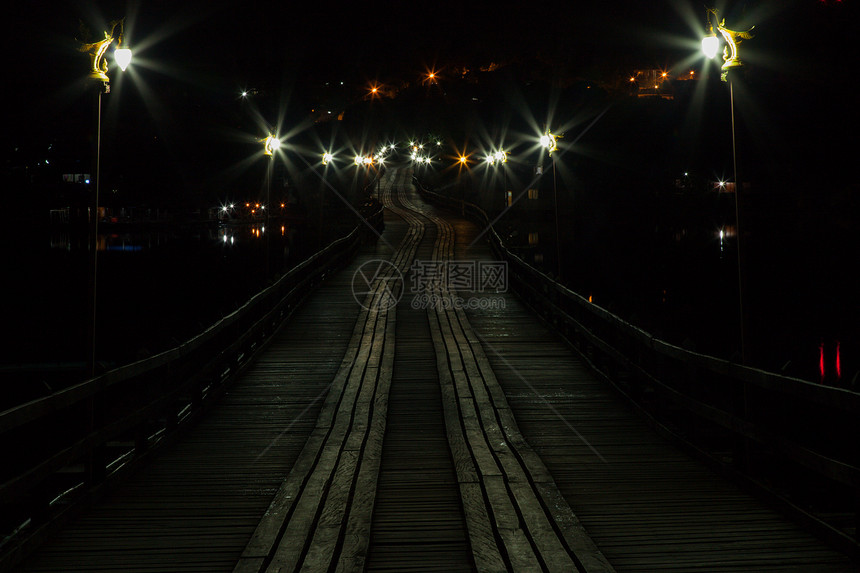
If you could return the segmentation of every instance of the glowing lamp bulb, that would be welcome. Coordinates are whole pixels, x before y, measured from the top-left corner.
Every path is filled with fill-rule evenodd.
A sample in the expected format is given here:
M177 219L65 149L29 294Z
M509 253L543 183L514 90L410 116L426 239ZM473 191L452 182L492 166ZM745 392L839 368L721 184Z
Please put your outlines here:
M132 55L131 50L127 48L116 48L114 55L115 61L119 66L122 71L125 71L130 63Z
M707 58L712 59L716 56L719 46L719 41L715 34L711 34L704 37L702 41L702 48L703 52Z
M264 139L264 151L265 155L269 156L273 156L274 152L279 148L281 143L279 139L272 135L270 135Z

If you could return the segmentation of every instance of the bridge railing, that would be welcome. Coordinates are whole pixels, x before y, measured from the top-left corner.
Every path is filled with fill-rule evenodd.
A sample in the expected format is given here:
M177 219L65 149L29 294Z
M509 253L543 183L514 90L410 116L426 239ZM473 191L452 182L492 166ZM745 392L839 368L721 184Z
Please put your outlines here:
M611 381L614 387L631 400L656 429L676 439L719 471L733 476L805 522L850 553L860 554L857 525L860 493L860 394L848 390L814 383L769 372L687 350L661 340L584 298L530 265L505 246L500 236L491 228L485 233L496 256L508 263L509 283L522 299ZM478 206L423 189L418 187L429 201L452 208L485 226L492 224L489 215Z
M165 444L206 411L304 297L329 274L347 262L363 242L374 237L373 229L382 228L382 210L378 203L367 204L365 218L349 233L303 261L235 311L190 340L156 356L117 369L39 399L0 412L0 570L28 552L29 547L38 543L41 536L103 487L141 463L158 446Z

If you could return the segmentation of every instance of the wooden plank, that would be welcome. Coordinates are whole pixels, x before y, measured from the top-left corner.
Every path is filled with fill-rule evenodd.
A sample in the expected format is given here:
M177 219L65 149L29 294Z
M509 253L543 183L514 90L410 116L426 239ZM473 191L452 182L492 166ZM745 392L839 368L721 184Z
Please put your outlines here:
M569 569L576 567L563 539L559 539L552 522L555 516L546 512L532 485L534 478L528 473L529 467L538 469L537 477L550 487L555 487L548 473L519 434L501 389L476 335L469 325L468 319L461 309L452 308L428 313L431 322L439 325L433 332L438 339L437 351L447 351L449 364L461 363L463 372L451 372L456 384L456 397L470 450L480 470L479 476L492 510L496 532L505 540L505 548L514 569L535 569L540 561ZM442 260L450 259L452 246L445 235L438 241L433 255ZM530 465L521 464L520 450L528 453ZM505 410L507 424L503 423L498 409ZM437 221L437 225L451 227L445 221ZM451 294L440 291L441 295Z
M508 568L497 544L494 532L484 499L481 485L477 483L464 483L460 482L459 486L468 528L472 551L479 571L506 571Z

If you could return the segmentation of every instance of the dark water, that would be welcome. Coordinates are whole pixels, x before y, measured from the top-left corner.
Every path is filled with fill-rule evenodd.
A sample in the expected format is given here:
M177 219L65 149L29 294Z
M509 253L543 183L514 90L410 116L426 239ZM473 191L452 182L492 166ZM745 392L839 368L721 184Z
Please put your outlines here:
M739 358L740 323L736 243L730 217L721 215L701 220L660 216L602 225L562 211L560 249L556 249L554 222L547 209L511 211L496 224L517 253L530 263L554 276L561 267L564 283L577 292L661 338L696 351L734 360ZM312 225L273 224L271 234L254 225L138 230L103 227L98 252L97 309L97 360L106 368L151 356L193 336L237 308L267 283L266 242L273 253L268 270L271 275L286 270L344 231L328 229L324 238ZM826 383L849 387L859 368L857 281L852 272L855 263L837 250L825 250L808 229L805 236L760 232L745 243L745 335L753 365L820 382L823 359ZM83 379L87 347L90 257L85 236L67 231L43 229L28 235L26 230L3 248L4 271L3 324L8 341L0 347L0 375L5 403L34 396Z
M548 216L513 215L500 220L521 258L554 277L561 270L562 280L568 287L660 338L687 349L740 362L742 335L748 365L816 382L856 389L860 372L860 306L857 299L860 286L856 271L858 255L849 235L835 232L831 224L801 228L751 218L741 244L742 264L739 270L736 228L729 208L716 208L706 215L675 217L665 212L639 212L637 220L616 221L608 225L581 220L563 212L560 225L561 249L555 247L556 228Z
M300 224L274 223L270 234L258 225L211 226L188 229L172 228L140 230L101 227L97 264L96 358L103 369L151 356L193 336L237 308L267 283L266 245L273 253L267 269L271 275L282 272L315 251L321 239L317 231ZM3 322L8 338L0 350L4 403L16 394L28 396L67 385L82 379L88 344L91 258L85 234L54 228L18 238L14 248L5 247ZM31 391L21 391L21 385L32 385Z

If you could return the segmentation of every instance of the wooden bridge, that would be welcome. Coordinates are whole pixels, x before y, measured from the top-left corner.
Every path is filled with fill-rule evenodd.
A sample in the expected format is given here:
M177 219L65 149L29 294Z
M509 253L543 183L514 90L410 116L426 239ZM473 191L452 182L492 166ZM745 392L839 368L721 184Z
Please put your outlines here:
M374 243L360 240L378 228L371 213L354 235L293 272L241 312L169 354L0 414L3 460L14 460L2 473L3 570L28 571L671 571L856 571L857 453L842 437L857 437L857 395L753 371L672 348L565 291L503 250L472 207L450 211L433 204L443 198L415 189L409 169L390 170L379 186L385 229ZM827 429L813 436L786 428L826 421Z

